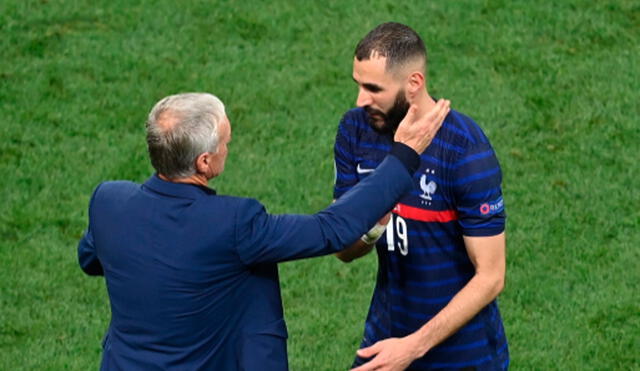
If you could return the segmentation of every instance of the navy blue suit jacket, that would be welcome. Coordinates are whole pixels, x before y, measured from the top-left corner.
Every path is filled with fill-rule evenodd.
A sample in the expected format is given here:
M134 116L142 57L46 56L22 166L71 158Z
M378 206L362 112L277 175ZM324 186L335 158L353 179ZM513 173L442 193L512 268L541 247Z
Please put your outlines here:
M334 253L354 242L364 233L411 188L411 167L403 156L396 153L385 160L371 176L326 209L314 215L269 215L258 201L251 199L218 195L211 189L194 185L166 182L154 175L142 185L126 181L104 182L95 189L89 207L89 227L77 247L80 266L88 275L105 275L112 316L103 344L102 370L287 370L286 344L287 332L283 315L276 262Z

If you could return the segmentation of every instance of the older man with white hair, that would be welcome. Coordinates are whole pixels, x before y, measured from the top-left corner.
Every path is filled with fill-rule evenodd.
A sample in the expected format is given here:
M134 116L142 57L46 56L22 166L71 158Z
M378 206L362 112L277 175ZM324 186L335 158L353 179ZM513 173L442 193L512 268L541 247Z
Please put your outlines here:
M396 132L394 148L373 174L334 204L314 215L269 215L257 200L219 195L206 185L224 170L228 144L231 139L231 127L221 101L211 94L189 93L166 97L154 106L147 121L147 140L151 163L157 172L142 184L124 181L104 182L95 189L89 205L89 226L78 246L79 263L88 275L104 275L110 299L112 318L103 343L102 370L287 370L286 342L287 333L282 310L277 267L278 262L334 253L353 243L364 233L411 188L413 174L419 163L418 154L427 147L448 111L449 101L440 101L429 114L415 121L415 110L411 110Z

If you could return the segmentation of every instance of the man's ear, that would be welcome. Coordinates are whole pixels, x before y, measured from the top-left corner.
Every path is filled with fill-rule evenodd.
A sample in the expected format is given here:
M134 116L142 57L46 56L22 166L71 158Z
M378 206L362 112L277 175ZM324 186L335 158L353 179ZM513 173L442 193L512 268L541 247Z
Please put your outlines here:
M425 78L423 72L416 71L409 74L407 78L406 86L406 90L408 97L412 100L418 93L425 88Z
M201 154L196 158L196 162L195 164L197 173L204 174L206 175L210 168L209 167L209 163L212 159L211 158L211 154L207 152L205 152Z

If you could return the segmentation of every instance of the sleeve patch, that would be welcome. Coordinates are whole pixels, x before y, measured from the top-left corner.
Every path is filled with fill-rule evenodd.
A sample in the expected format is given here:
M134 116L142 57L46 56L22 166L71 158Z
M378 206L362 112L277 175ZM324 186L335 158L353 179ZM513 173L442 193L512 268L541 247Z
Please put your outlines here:
M502 196L499 197L499 198L494 201L484 203L479 206L479 211L481 215L492 215L503 211L504 207L504 202Z

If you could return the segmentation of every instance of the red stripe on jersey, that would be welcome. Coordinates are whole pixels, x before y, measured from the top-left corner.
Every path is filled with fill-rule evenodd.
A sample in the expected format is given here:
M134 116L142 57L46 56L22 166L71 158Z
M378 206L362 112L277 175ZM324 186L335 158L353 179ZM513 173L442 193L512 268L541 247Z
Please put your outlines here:
M393 210L394 213L404 218L420 221L429 222L439 222L444 223L459 219L456 210L448 210L438 211L428 210L410 206L404 204L398 203Z

